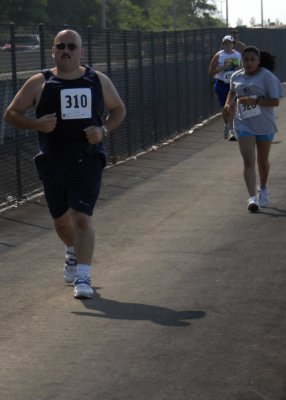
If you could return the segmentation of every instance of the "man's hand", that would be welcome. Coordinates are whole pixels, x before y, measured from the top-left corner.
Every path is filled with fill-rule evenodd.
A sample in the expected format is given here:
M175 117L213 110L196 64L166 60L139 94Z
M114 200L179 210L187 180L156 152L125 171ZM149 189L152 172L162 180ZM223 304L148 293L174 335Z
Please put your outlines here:
M36 127L38 131L48 133L52 132L55 129L57 122L56 112L52 114L47 114L41 117L36 120Z
M90 144L96 144L100 142L102 140L103 136L103 132L101 127L95 126L90 126L84 129L84 130L87 139Z

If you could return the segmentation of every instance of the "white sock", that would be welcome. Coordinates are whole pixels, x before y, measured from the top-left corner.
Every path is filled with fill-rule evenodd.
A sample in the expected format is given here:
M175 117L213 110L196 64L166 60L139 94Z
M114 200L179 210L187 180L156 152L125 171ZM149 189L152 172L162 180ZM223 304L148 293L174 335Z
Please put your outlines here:
M75 261L76 263L76 258L75 251L73 246L65 246L66 254L66 260L68 260Z
M77 264L77 276L82 277L90 277L91 271L91 266L86 264Z
M66 245L65 247L66 253L70 255L74 255L75 257L75 250L73 246L68 246Z
M77 261L74 248L73 246L65 246L66 253L65 260L66 264L70 265L71 266L76 266L77 262Z

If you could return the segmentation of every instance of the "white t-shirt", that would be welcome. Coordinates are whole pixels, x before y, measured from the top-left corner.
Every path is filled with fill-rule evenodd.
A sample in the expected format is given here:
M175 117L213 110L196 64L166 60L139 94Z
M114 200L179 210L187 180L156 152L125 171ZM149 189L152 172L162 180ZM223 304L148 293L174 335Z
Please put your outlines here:
M218 61L218 67L224 67L224 69L215 75L215 78L224 81L225 83L229 83L230 81L230 77L232 76L233 72L240 68L241 56L241 54L235 50L232 51L232 53L227 53L223 50L222 50L217 53L219 54Z
M261 135L266 134L272 134L278 131L276 127L274 109L273 107L265 107L256 105L250 106L246 106L239 103L239 97L246 96L255 98L262 97L276 99L283 98L283 88L281 83L277 77L271 72L265 68L261 68L257 74L253 75L246 75L244 69L237 71L232 75L230 85L230 90L236 93L237 99L237 110L234 125L236 131L243 131Z

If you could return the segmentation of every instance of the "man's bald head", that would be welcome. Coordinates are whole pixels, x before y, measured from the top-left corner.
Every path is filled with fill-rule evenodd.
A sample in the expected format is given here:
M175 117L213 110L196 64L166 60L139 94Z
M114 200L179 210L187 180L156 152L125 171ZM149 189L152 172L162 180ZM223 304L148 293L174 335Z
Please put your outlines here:
M82 41L81 37L78 32L75 31L70 29L65 29L67 30L63 30L57 33L54 40L54 44L58 43L60 40L65 39L70 40L74 42L80 47L82 47Z

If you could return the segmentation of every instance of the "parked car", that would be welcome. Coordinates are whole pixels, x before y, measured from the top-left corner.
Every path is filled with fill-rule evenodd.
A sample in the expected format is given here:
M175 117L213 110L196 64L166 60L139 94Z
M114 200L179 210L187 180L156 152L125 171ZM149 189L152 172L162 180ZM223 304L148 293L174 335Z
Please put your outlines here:
M16 51L26 51L35 50L40 48L40 40L39 35L35 34L16 34L15 37L15 47ZM2 47L2 51L11 51L11 42L8 42Z

